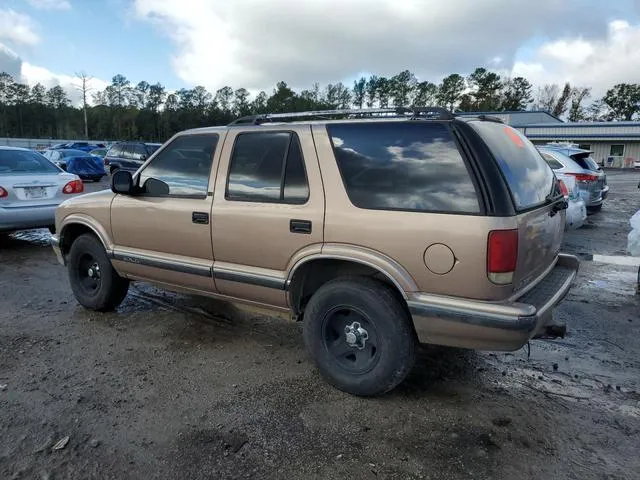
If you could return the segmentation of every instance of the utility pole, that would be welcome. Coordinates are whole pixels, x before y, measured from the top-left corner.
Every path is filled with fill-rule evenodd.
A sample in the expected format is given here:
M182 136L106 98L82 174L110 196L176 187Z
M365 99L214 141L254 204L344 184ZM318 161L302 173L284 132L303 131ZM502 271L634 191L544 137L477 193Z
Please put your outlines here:
M89 138L88 131L87 108L87 93L91 91L90 82L93 77L88 76L85 72L79 72L81 73L76 73L76 77L80 80L80 84L73 87L82 92L83 105L84 123L84 135L86 140L90 139Z

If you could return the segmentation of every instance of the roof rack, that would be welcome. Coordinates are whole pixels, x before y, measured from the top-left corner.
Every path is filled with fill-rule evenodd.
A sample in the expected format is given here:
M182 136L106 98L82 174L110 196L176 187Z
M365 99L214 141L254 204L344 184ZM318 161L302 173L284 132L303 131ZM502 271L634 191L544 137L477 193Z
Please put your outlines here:
M446 120L454 119L454 115L446 109L439 107L397 107L393 108L346 109L282 113L263 114L241 117L228 124L229 126L238 125L259 125L265 123L276 121L293 121L307 119L317 119L321 120L355 118L366 118L370 117L387 118L431 119Z

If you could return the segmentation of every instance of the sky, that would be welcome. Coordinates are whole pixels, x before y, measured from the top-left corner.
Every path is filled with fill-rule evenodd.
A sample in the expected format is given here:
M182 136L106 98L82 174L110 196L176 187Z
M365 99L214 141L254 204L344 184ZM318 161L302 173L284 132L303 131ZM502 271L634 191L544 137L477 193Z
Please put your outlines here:
M594 96L601 96L615 83L640 81L640 0L152 0L0 0L0 69L31 85L40 82L49 87L60 83L78 102L75 74L83 72L92 77L90 85L94 90L103 89L115 74L123 74L134 84L142 80L162 83L169 91L202 85L213 92L224 86L271 92L276 83L282 80L295 89L310 88L315 81L322 85L342 81L350 85L361 74L390 76L409 68L419 79L437 82L450 73L468 74L481 65L507 76L524 76L537 86L568 81L575 86L592 86Z

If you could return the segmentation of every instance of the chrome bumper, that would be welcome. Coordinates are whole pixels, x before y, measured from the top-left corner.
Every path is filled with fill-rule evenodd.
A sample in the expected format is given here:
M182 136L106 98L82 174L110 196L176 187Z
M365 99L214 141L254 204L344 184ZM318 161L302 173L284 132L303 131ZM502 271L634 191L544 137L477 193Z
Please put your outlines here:
M61 250L59 237L55 234L50 236L50 245L51 245L58 260L58 261L61 265L65 265L65 260Z
M411 295L408 300L408 306L411 313L416 331L421 342L458 347L485 350L502 350L509 351L518 349L552 322L552 310L567 294L577 274L579 262L575 256L561 254L553 268L532 287L516 298L507 302L491 302L465 299L420 293Z

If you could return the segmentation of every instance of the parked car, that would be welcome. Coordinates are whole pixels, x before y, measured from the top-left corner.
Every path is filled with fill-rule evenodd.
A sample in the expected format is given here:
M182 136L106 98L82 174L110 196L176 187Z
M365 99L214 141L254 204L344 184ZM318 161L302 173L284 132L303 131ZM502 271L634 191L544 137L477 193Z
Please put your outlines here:
M568 204L566 216L566 229L576 229L582 227L587 217L586 203L582 197L575 176L562 172L563 165L548 153L541 151L541 154L549 166L553 169L556 176L561 183L560 187Z
M111 146L108 151L104 159L105 168L109 169L110 173L112 174L119 170L126 170L134 172L163 144L155 143L129 142L122 142Z
M35 228L50 227L53 231L55 207L65 200L83 192L84 188L82 181L78 176L65 172L50 162L37 152L21 148L0 146L0 231L8 231Z
M82 179L87 180L100 181L105 174L105 170L103 160L84 151L68 149L59 149L55 150L49 150L43 153L46 158L62 169L76 174Z
M579 189L589 211L593 213L601 210L603 204L608 195L609 191L606 174L604 171L590 155L594 152L560 144L549 144L539 147L540 151L549 154L564 167L555 169L556 174L561 172L575 177Z
M51 149L67 149L80 150L85 152L89 152L97 148L105 148L105 144L94 144L87 142L68 142L70 143L58 144L54 145Z
M106 147L104 148L98 148L94 149L89 152L90 154L98 157L103 158L105 157L107 152L107 148Z
M313 112L258 116L239 120L226 127L201 128L176 134L134 174L122 169L112 176L112 189L63 203L56 212L57 235L51 237L58 260L67 266L71 287L78 302L89 310L114 310L125 298L130 281L147 281L173 289L239 301L287 312L304 322L303 335L306 347L324 377L336 387L356 395L379 395L392 389L406 377L414 362L418 341L457 347L493 350L517 350L533 338L563 336L566 327L553 323L552 311L568 291L579 267L576 257L560 254L567 206L555 175L526 137L497 119L457 117L440 108Z

